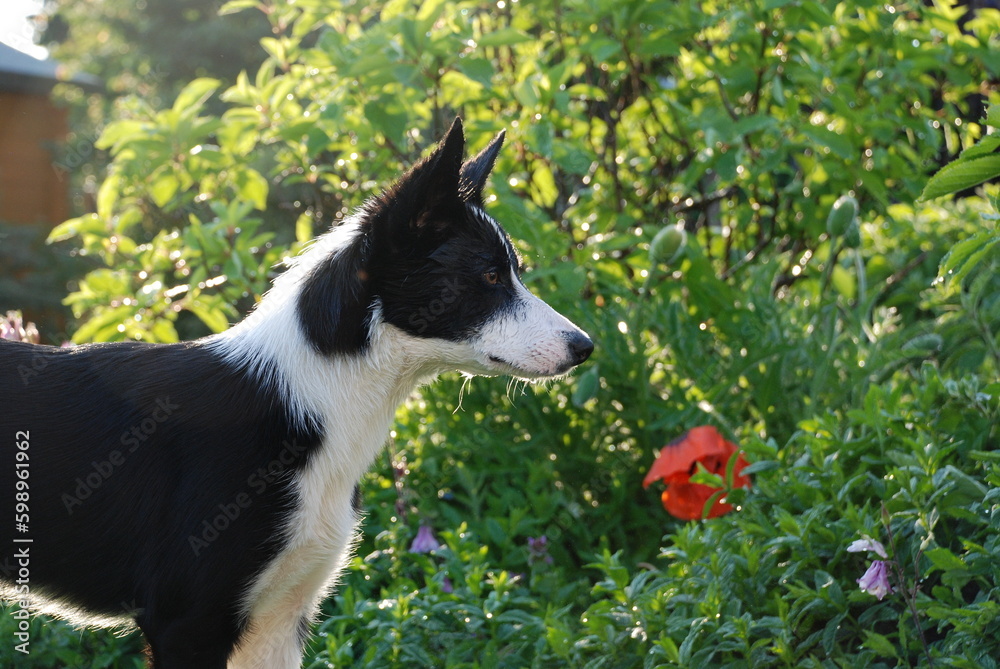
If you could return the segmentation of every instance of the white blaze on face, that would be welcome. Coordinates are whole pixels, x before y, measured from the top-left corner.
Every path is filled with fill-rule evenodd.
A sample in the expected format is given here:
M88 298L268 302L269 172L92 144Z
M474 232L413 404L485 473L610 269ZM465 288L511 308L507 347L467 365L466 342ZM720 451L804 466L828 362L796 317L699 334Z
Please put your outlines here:
M510 279L516 291L514 304L497 314L482 327L472 346L487 361L491 371L531 379L561 375L580 362L580 352L573 344L587 337L582 330L543 301L529 292L513 270Z

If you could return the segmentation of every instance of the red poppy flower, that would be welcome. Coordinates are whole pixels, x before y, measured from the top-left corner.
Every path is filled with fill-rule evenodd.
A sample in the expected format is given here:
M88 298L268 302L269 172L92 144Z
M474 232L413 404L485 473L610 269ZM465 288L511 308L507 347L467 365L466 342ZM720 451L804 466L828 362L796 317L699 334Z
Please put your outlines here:
M661 451L643 482L643 486L647 487L655 481L663 481L666 487L662 495L662 501L666 510L675 517L685 520L701 519L705 504L720 488L690 482L690 478L697 472L699 463L709 472L724 477L729 460L738 450L736 445L724 439L715 427L709 426L694 427L680 438L666 445ZM740 474L748 464L740 453L737 458L733 472L733 487L747 487L750 483L750 477ZM706 518L714 518L730 512L734 508L719 497L710 508Z

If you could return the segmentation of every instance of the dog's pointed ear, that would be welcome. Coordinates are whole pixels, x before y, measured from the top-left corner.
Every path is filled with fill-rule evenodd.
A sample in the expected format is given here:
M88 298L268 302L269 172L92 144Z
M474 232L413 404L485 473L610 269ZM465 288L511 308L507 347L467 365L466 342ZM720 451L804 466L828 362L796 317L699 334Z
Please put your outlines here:
M411 172L422 172L424 186L429 189L424 193L431 199L457 193L458 189L465 143L462 119L456 116L452 125L433 153L414 168Z
M495 163L505 138L505 130L501 130L496 136L480 153L463 164L461 168L459 183L459 193L462 201L482 204L484 188Z
M438 229L445 227L453 215L453 211L460 202L459 189L465 140L461 117L456 117L451 127L436 149L426 161L413 170L423 170L422 178L413 180L416 191L416 206L412 213L411 224L419 231L429 226Z
M397 230L406 229L419 233L429 227L440 232L463 204L459 194L459 184L465 142L461 118L456 117L451 127L434 151L403 175L395 185L375 201L371 214L376 216L384 212L388 226Z
M465 143L463 123L461 117L456 116L451 127L439 144L433 155L439 156L435 166L434 173L441 186L452 186L457 191L462 165Z

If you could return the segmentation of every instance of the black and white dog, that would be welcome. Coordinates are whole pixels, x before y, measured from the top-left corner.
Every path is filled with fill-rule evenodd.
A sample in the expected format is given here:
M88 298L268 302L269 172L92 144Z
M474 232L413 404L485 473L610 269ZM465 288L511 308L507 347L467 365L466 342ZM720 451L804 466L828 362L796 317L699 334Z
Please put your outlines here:
M500 134L478 155L463 164L464 136L458 119L434 152L343 224L320 238L282 273L254 312L225 333L181 344L112 343L61 349L0 340L0 557L4 598L87 624L109 625L133 620L145 634L156 669L298 668L308 625L348 557L358 522L357 483L384 444L397 408L418 385L446 371L536 379L561 375L588 358L594 345L582 331L528 291L521 282L518 256L501 226L484 211L482 191L504 137Z

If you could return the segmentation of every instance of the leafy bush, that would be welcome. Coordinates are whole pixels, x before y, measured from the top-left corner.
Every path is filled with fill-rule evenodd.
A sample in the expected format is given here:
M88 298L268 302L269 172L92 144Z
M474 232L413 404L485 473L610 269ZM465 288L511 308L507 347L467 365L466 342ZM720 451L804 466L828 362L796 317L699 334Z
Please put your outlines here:
M454 428L437 430L422 416L401 418L397 440L416 427L409 463L397 454L391 474L370 474L367 540L321 631L328 636L317 658L361 666L433 666L447 654L450 666L468 666L484 653L499 666L618 666L743 666L887 666L920 663L926 653L953 666L991 666L997 628L996 505L998 395L996 347L1000 296L995 258L974 269L974 279L945 281L919 292L924 319L904 326L895 307L881 307L879 315L861 329L851 309L797 304L774 306L776 317L802 324L830 309L834 336L810 347L802 335L785 345L807 364L823 364L825 351L840 350L841 369L819 388L838 401L798 405L798 422L779 439L762 430L737 429L754 471L754 489L729 494L742 510L712 522L671 525L648 500L615 502L615 494L638 496L641 467L590 481L584 490L601 495L599 504L582 509L558 464L580 448L533 434L554 412L530 419L513 410L513 429L482 427L472 435L488 448L496 438L506 445L503 454L453 444L435 448L435 434L464 435L460 424L471 415L489 425L489 399L467 389L457 416L443 408L455 395L442 390L440 414ZM879 603L856 587L866 562L846 549L863 535L881 539L902 567L904 583L892 582L911 593L928 648L925 652L906 601L897 593ZM447 637L468 618L482 622L487 610L482 592L440 592L443 575L464 584L469 574L455 564L456 553L486 592L492 578L508 584L510 570L523 575L504 602L523 602L489 633L473 632L461 644ZM409 533L400 522L400 486L405 509L437 527L456 527L463 521L481 529L462 546L450 541L439 563L405 553ZM988 222L973 208L908 210L915 235L955 240ZM554 564L530 560L529 536L548 536ZM644 542L658 539L668 529L658 561L643 551ZM872 226L874 247L899 234ZM599 570L588 595L578 570ZM510 636L537 641L534 646L500 642ZM540 391L527 399L544 407L547 395ZM585 413L559 429L578 430ZM499 568L481 567L485 549ZM423 392L423 402L439 390L437 385ZM557 457L538 459L540 447ZM794 389L795 374L780 376ZM808 293L803 281L793 291Z
M341 3L263 4L276 35L261 41L269 59L220 95L228 108L217 116L204 107L219 85L204 78L190 83L169 110L128 102L100 140L114 158L97 200L97 212L66 222L53 233L103 262L68 299L81 323L73 339L173 341L222 329L266 287L270 267L408 165L460 111L475 144L506 125L512 140L498 162L490 211L504 223L533 265L525 282L594 336L598 351L579 376L538 387L449 377L424 389L399 413L392 448L364 482L368 519L358 557L325 612L307 662L340 666L875 666L908 665L991 666L997 649L997 441L1000 304L996 252L965 241L996 236L996 214L982 197L953 203L914 203L932 171L986 134L982 92L996 105L998 12L983 10L958 30L958 11L939 4L854 2L509 2ZM728 495L739 511L711 521L677 524L640 482L657 449L691 426L712 423L746 450L755 485ZM864 534L890 546L895 593L879 602L856 587L867 563L846 547ZM430 555L407 550L420 525L431 525L446 545ZM859 217L827 229L828 213L844 194L858 200ZM236 0L224 12L259 6Z

